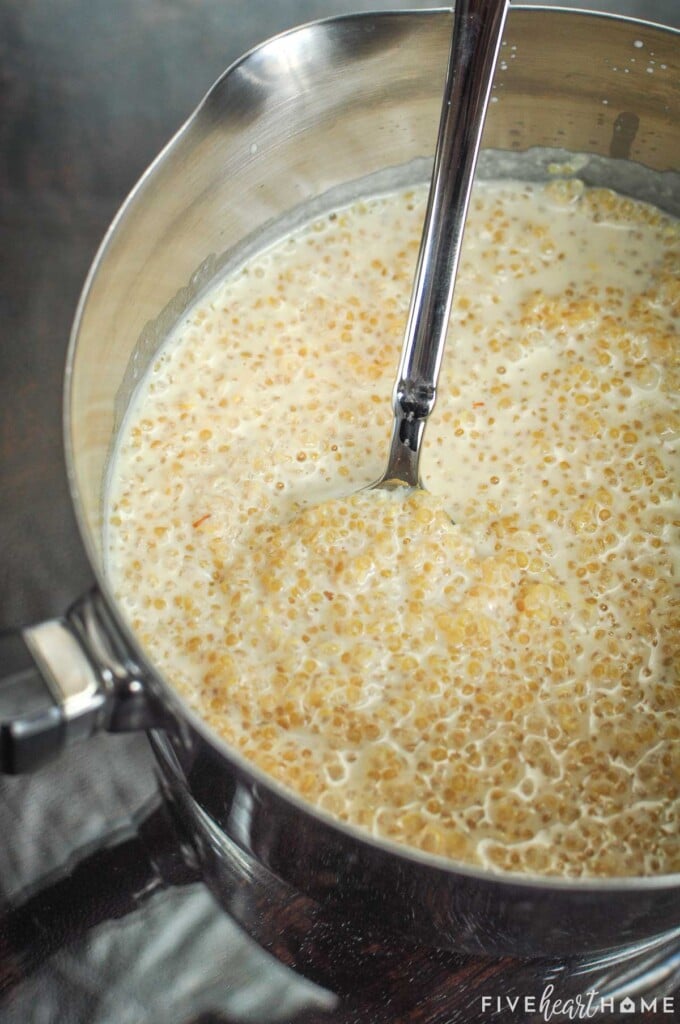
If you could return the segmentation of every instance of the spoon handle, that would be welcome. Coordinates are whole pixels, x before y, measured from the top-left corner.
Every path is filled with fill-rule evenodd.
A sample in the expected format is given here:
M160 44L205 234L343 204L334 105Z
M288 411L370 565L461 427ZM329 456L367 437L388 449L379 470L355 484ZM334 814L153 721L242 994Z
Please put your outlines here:
M401 357L393 394L394 426L388 465L382 481L398 481L414 487L420 485L418 465L421 443L426 421L434 406L465 222L491 87L509 0L456 0L450 51L429 196Z

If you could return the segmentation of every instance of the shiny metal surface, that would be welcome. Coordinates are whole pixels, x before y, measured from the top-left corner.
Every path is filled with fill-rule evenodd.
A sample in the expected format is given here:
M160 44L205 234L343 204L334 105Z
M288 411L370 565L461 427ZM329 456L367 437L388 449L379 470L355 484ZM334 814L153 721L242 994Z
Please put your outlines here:
M156 748L170 787L182 797L198 850L205 852L206 873L219 892L220 843L233 844L278 878L317 901L335 917L428 944L491 953L547 954L611 949L674 930L680 920L680 880L675 876L594 882L493 875L372 840L309 809L214 737L145 662L108 592L102 556L102 499L108 455L129 397L168 329L231 260L233 250L266 237L276 219L305 204L327 202L387 168L411 167L421 174L430 161L448 38L448 12L354 16L307 26L263 45L229 70L142 180L113 224L86 283L74 328L67 371L65 418L70 482L83 534L116 630L134 654L146 694L176 715L181 726L157 737ZM591 155L579 173L586 181L611 183L678 211L680 49L677 33L605 16L562 11L511 9L484 138L484 149L501 151L494 173L515 173L518 157L529 174L544 175L548 162L566 151Z
M375 970L374 956L383 948L415 961L411 965L416 977L427 976L430 957L460 957L467 945L452 944L453 954L418 943L417 936L403 921L367 922L358 915L350 916L342 903L326 904L295 888L244 849L235 826L230 837L211 820L192 797L180 777L173 781L174 772L162 743L155 735L151 743L159 759L169 767L164 775L166 802L180 833L192 835L204 878L232 918L258 943L311 980L351 995L360 988L365 974ZM563 997L566 982L571 998L592 988L606 997L612 991L654 998L674 989L680 968L680 926L645 941L637 941L613 952L584 953L577 942L558 961L535 949L531 958L515 961L517 972L503 980L502 991L533 992L553 982ZM477 1000L470 991L469 1020L487 1022L489 1009L478 1015L473 1005ZM486 960L486 970L493 971L493 960ZM602 1019L594 1010L591 1019ZM234 805L244 811L238 799Z
M21 774L39 769L68 745L102 731L119 732L166 726L179 735L183 731L181 722L171 717L165 704L153 698L153 685L143 683L141 670L115 625L102 594L95 587L78 600L65 616L41 621L16 634L3 634L0 652L0 773Z
M28 628L23 632L27 644L62 713L67 728L76 726L78 731L86 735L94 731L97 719L101 714L102 696L100 682L97 672L74 633L65 620L53 619Z
M508 6L507 0L459 0L454 9L453 26L439 127L434 153L434 163L407 324L393 396L394 421L386 470L373 487L420 486L419 461L426 422L435 405L437 385L448 329L449 319L466 218L489 99Z

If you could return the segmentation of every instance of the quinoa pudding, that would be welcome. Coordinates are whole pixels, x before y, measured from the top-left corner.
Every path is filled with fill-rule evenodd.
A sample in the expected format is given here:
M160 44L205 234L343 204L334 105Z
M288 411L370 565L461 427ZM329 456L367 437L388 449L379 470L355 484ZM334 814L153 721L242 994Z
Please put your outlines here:
M315 220L256 256L208 292L166 341L132 401L112 461L107 501L108 570L117 599L149 656L210 726L266 772L324 811L374 834L485 868L574 877L642 875L680 870L680 787L678 527L680 225L653 207L569 179L548 184L480 183L474 189L437 404L425 434L422 470L427 492L358 491L382 474L390 431L392 382L400 351L426 198L425 187L359 201Z

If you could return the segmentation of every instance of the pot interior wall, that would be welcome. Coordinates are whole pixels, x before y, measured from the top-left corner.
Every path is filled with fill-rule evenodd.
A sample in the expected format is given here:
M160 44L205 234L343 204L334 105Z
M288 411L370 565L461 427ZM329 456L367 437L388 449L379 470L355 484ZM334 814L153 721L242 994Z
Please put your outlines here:
M93 564L101 571L102 496L108 458L119 422L135 386L163 338L201 292L221 273L245 239L261 239L279 217L349 183L404 164L423 178L433 149L450 29L450 12L361 15L308 26L267 43L231 69L213 88L198 111L156 161L127 202L102 247L83 294L73 333L66 392L67 456L78 513ZM586 181L640 194L680 213L678 112L680 89L680 51L677 33L605 16L571 11L513 8L509 17L484 139L485 150L503 151L505 159L485 151L481 167L489 174L517 174L515 157L521 153L527 175L543 176L555 150L593 155L577 173ZM532 157L536 146L550 151Z

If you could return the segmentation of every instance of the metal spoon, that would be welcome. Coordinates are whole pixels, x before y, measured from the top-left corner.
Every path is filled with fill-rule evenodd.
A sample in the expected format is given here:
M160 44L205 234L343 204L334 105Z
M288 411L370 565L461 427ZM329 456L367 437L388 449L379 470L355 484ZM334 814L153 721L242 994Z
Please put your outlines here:
M386 472L370 487L392 489L398 486L422 488L419 472L420 453L426 422L434 407L465 223L490 92L508 6L508 0L455 0L452 37L429 196L402 352L393 394L394 422Z

